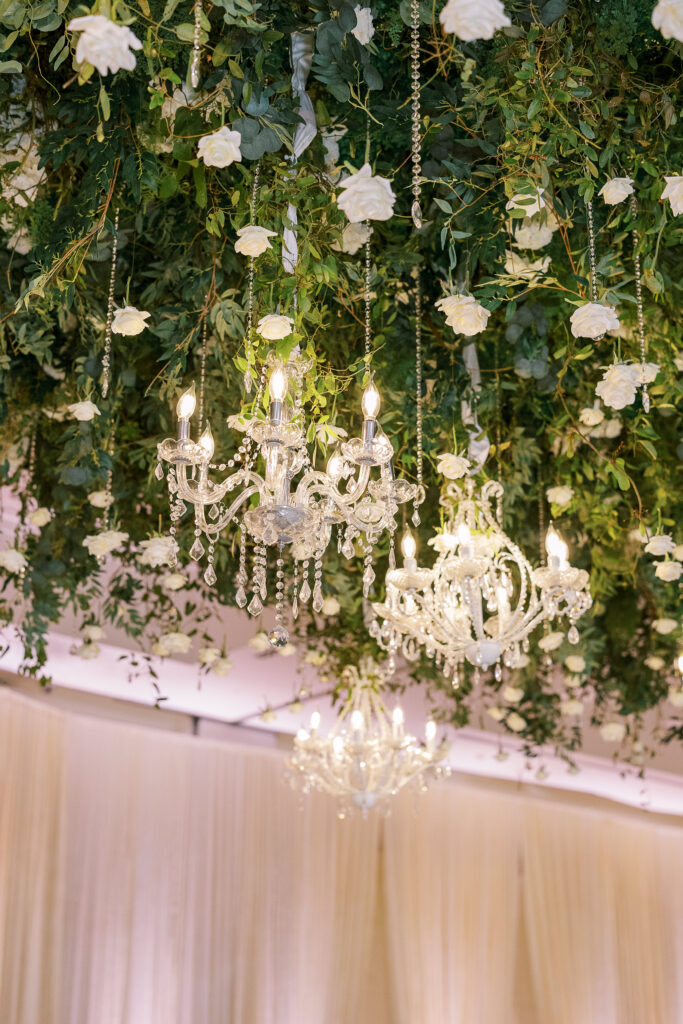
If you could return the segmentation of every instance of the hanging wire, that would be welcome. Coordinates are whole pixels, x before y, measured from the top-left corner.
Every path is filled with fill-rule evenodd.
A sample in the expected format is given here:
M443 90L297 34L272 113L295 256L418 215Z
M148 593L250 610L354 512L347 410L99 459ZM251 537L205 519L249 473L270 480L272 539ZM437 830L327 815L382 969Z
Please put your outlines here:
M112 251L109 284L104 350L103 354L102 367L101 393L103 398L107 397L109 389L110 379L111 350L112 328L114 308L114 297L116 266L118 246L119 206L115 209L114 231L112 245Z

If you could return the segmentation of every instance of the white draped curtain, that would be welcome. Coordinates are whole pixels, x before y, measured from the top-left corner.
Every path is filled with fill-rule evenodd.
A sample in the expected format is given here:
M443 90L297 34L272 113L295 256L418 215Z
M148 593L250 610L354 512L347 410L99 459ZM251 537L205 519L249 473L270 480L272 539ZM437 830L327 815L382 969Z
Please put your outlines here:
M4 1024L411 1024L670 1024L683 1021L683 979L676 978L683 955L683 832L679 827L607 806L581 806L458 780L436 786L418 800L402 795L390 816L337 821L335 805L321 796L302 800L284 784L282 756L53 710L3 688L0 692L0 1021Z

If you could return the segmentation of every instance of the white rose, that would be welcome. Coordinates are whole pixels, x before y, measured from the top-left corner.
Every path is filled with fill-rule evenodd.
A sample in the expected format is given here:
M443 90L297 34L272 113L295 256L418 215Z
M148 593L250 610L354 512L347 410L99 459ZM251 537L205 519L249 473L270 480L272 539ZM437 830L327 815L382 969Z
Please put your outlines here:
M586 664L584 657L580 655L568 655L564 660L564 664L569 672L580 674L585 670Z
M336 597L328 596L323 601L322 609L322 614L328 616L334 616L338 615L342 607Z
M373 21L371 8L367 7L362 7L357 4L354 9L356 16L356 25L352 30L352 34L358 41L362 45L367 45L372 38L375 32Z
M104 76L122 69L133 71L136 66L136 57L131 51L141 49L143 44L127 26L116 24L110 19L101 15L90 15L74 19L66 26L69 30L82 33L79 38L76 51L76 62L81 63L86 62L92 65Z
M505 710L498 706L492 706L487 709L488 715L495 721L501 721L505 716Z
M574 310L570 318L571 330L573 336L577 338L587 338L596 339L600 338L609 330L619 327L619 321L614 307L593 302L589 302Z
M284 657L290 657L296 653L296 649L295 645L291 643L287 643L282 647L276 649L278 654Z
M670 687L668 693L668 699L671 704L676 707L683 707L683 686L679 687Z
M89 642L71 648L71 653L76 655L85 660L89 660L98 657L101 652L100 646L94 642Z
M105 490L99 490L88 495L88 500L91 505L96 508L105 509L111 506L114 500L112 495Z
M551 261L550 256L532 261L527 260L527 259L511 250L506 250L505 257L505 271L509 275L525 279L532 279L540 274L546 273Z
M32 249L32 242L28 230L25 226L21 226L12 233L8 239L6 245L7 249L15 252L20 255L25 255Z
M325 662L327 657L324 651L316 650L309 650L304 659L306 663L316 666L323 664Z
M83 627L82 632L84 638L91 642L101 640L104 636L104 631L98 624L90 624Z
M568 699L560 702L560 712L563 717L577 717L582 715L584 708L583 701L573 698Z
M652 670L655 671L660 671L665 665L664 659L656 655L650 655L644 659L644 664Z
M552 632L545 635L539 640L538 645L545 653L549 653L559 648L562 644L565 638L563 633L559 632Z
M603 377L596 387L596 394L606 405L618 411L635 402L637 383L633 364L614 363L604 372Z
M14 548L7 548L0 551L0 567L11 573L18 573L28 564L26 559L21 552Z
M290 317L278 314L267 314L260 319L257 325L257 330L260 335L268 340L279 340L291 334L294 324L294 320Z
M177 572L173 572L163 576L161 580L161 585L163 589L170 591L176 591L186 586L188 579L183 573Z
M652 621L652 627L661 635L667 635L678 629L678 621L664 617Z
M151 650L151 654L161 657L167 657L169 653L163 644L159 640L152 645Z
M673 550L675 546L673 539L668 535L662 534L652 536L647 543L645 547L645 552L656 556L660 556L670 554Z
M177 631L171 631L160 636L159 643L168 654L185 654L190 650L192 642L192 638L184 633Z
M492 39L497 29L512 26L507 16L501 0L449 0L439 14L439 19L445 33L455 33L462 41L472 41L480 39Z
M239 132L230 130L226 125L215 132L202 137L198 145L198 157L203 160L205 165L220 168L224 168L241 159L241 136Z
M250 638L248 642L249 647L258 652L262 652L270 650L272 649L267 636L264 632L259 632Z
M683 545L681 544L675 546L672 553L674 558L678 561L683 561Z
M511 712L506 719L506 724L508 728L515 732L520 732L524 730L527 724L524 718L516 712Z
M202 647L198 653L198 659L200 664L205 665L212 665L221 655L220 649L213 647Z
M107 530L94 535L86 536L82 543L87 548L90 555L97 557L101 557L113 551L126 541L129 538L127 533L115 530Z
M368 225L364 223L349 222L343 230L341 241L341 245L336 242L332 243L331 248L336 251L342 251L347 254L354 255L363 247L372 235L372 228Z
M606 204L611 205L615 205L621 202L634 193L633 184L633 179L629 177L609 179L603 186L598 195L603 197Z
M25 207L36 198L39 184L45 179L46 169L39 167L40 157L35 141L29 133L23 133L7 145L0 157L0 167L9 162L16 163L20 165L2 185L2 194L5 199L21 207Z
M132 306L114 309L112 325L112 333L128 336L134 336L139 334L148 326L145 321L151 314L146 311L140 311Z
M439 555L454 552L458 544L457 536L453 534L444 532L444 533L437 534L428 540L428 544L433 547Z
M579 423L588 427L595 427L600 425L604 420L604 412L596 406L588 407L582 409L579 415Z
M162 117L173 121L178 110L190 106L196 97L196 93L192 87L184 84L174 89L172 96L167 96L162 105L161 112Z
M525 214L525 219L530 218L536 214L540 213L546 209L546 205L544 197L544 188L534 187L533 194L527 193L516 193L506 204L506 210L523 210Z
M40 528L48 523L52 517L51 511L45 507L39 507L29 514L28 519L31 524L32 525Z
M658 0L652 14L652 25L659 30L664 38L668 39L673 38L683 43L683 9L680 0Z
M652 536L651 532L645 527L644 532L640 527L636 527L629 532L629 540L643 544L646 544Z
M600 728L600 736L607 742L621 742L626 734L626 727L624 723L616 721L611 721L603 724Z
M453 328L454 332L468 336L473 336L485 330L490 315L489 311L472 296L468 295L451 295L440 298L435 304L446 316L446 323Z
M218 657L211 665L211 671L214 675L223 676L228 674L231 670L233 666L232 660L228 657Z
M79 421L89 421L93 419L95 415L100 415L100 411L95 403L89 401L83 401L71 404L67 407L69 412L73 418Z
M656 577L666 582L670 582L678 580L683 572L683 567L679 561L665 561L657 564L655 571Z
M533 250L537 250L542 248L549 244L552 240L553 232L553 228L548 224L524 221L514 228L514 239L515 243L519 248Z
M571 487L564 485L548 488L546 492L546 497L549 503L557 505L559 507L566 507L571 501L574 495L574 491Z
M140 543L140 552L138 558L140 564L156 568L165 565L171 564L172 558L178 553L178 544L174 537L153 537Z
M458 479L466 475L470 468L470 464L469 460L462 456L452 453L443 453L438 456L437 472L448 479Z
M614 439L619 435L622 429L622 421L617 417L605 421L590 431L590 436L596 438Z
M683 176L665 176L666 185L661 197L663 199L668 199L670 203L673 215L677 216L683 213Z
M391 218L396 197L393 192L389 180L380 176L373 176L370 165L365 163L359 172L344 179L339 186L342 192L337 198L337 203L346 215L350 222L359 222L369 220L387 220Z
M521 687L506 686L503 691L503 698L509 703L515 704L520 702L524 695L524 691Z
M234 244L235 252L252 257L257 257L268 249L272 249L269 238L277 235L277 232L255 225L249 225L242 228L237 231L238 240Z

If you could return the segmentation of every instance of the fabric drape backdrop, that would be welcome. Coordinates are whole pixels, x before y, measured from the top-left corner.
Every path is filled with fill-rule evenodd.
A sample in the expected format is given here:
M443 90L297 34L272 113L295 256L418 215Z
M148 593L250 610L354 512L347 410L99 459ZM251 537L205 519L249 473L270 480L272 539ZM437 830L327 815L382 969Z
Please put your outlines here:
M283 756L54 710L2 687L0 694L0 1022L7 1024L413 1024L683 1024L683 982L675 970L683 955L683 830L606 805L584 807L463 781L440 784L419 799L401 796L390 817L337 821L335 804L320 796L302 800L283 783Z

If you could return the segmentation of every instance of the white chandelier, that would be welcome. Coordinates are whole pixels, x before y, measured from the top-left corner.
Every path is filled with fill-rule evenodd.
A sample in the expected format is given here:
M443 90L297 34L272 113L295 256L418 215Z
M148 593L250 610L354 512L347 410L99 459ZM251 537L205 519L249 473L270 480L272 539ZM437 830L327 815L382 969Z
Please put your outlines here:
M424 791L428 777L439 777L449 773L449 768L442 763L448 751L448 742L436 743L436 725L432 720L426 723L424 745L405 732L403 710L397 705L390 716L384 706L380 694L384 676L378 666L369 659L362 659L358 670L351 666L346 668L342 678L349 688L349 695L332 730L325 737L319 734L320 716L318 712L312 713L309 731L301 728L294 739L294 753L289 762L289 782L306 793L316 790L328 793L340 800L339 816L344 817L354 806L365 815L376 805L386 801L408 785Z
M577 644L579 637L575 622L591 605L588 573L569 565L566 546L552 526L545 537L549 565L534 569L520 549L501 529L503 485L491 479L475 494L471 477L463 485L449 483L440 502L447 510L444 528L430 542L439 554L432 569L418 567L415 557L415 541L408 533L402 543L404 566L386 573L386 602L373 604L376 617L369 631L390 654L390 668L398 651L409 660L416 660L422 648L458 686L460 671L467 662L475 668L475 683L480 669L494 667L496 681L502 678L502 666L517 668L529 646L529 636L541 623L566 615L569 621L568 640ZM496 513L490 503L497 501Z

